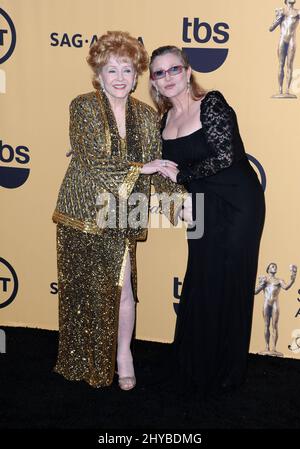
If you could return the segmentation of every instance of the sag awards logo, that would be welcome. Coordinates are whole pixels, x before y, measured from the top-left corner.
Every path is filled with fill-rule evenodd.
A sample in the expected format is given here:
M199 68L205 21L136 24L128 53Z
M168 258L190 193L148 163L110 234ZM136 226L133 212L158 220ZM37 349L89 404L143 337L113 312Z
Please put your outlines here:
M29 150L27 146L21 145L16 146L15 148L11 145L7 143L0 139L0 186L3 187L12 189L13 188L17 188L23 185L27 180L29 175L30 169L24 166L30 161Z
M66 32L64 33L52 32L50 35L50 47L60 47L77 48L81 48L85 46L91 46L96 42L98 38L95 34L91 36L85 36L80 33L70 34ZM138 37L138 39L143 45L143 41L142 37Z
M229 33L226 31L229 30L229 25L224 22L218 22L214 24L210 24L197 18L190 19L187 17L183 17L182 41L186 44L196 43L201 44L196 47L192 47L186 46L182 47L188 58L191 65L192 69L198 72L205 73L211 72L217 70L226 60L228 53L228 48L220 47L208 47L207 45L213 42L217 46L226 44L229 40Z
M97 39L97 38L96 34L90 37L86 37L79 33L72 34L52 32L50 35L50 46L55 47L70 47L81 48L85 45L91 46Z
M9 262L4 259L0 257L0 308L6 307L12 303L16 297L18 290L18 278L16 273L14 269Z
M2 64L9 59L13 52L15 48L16 42L16 31L13 22L9 16L4 10L0 8L0 64ZM4 70L0 68L0 93L6 93L6 75Z

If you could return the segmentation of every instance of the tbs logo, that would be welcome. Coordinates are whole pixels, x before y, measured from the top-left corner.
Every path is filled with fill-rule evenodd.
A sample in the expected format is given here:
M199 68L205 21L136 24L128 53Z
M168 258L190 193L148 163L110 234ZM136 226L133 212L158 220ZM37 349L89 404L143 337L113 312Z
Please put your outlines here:
M13 267L4 259L0 257L0 308L3 308L7 306L12 303L16 296L18 291L18 278L16 273Z
M14 162L21 165L25 165L29 162L30 158L29 154L29 150L26 146L20 145L14 149L11 145L9 145L0 140L0 186L7 188L17 188L24 184L28 178L30 170L29 168L7 166Z
M213 26L206 22L200 22L199 18L195 18L192 20L184 16L183 21L183 33L182 38L184 43L190 43L194 41L200 44L206 44L211 41L215 42L217 44L224 44L228 42L229 38L229 33L224 30L229 30L229 24L220 21ZM228 48L216 48L200 47L193 47L195 48L185 47L182 48L186 54L193 70L204 73L215 71L225 62L228 54Z

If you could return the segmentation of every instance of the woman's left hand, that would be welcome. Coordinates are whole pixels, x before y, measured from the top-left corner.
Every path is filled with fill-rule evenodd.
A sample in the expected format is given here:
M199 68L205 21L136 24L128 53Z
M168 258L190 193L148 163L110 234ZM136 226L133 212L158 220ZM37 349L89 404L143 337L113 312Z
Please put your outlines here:
M165 177L169 177L168 169L171 168L173 169L177 167L177 165L175 162L167 160L161 160L157 159L150 162L144 164L141 170L141 174L145 174L149 175L150 174L159 173Z

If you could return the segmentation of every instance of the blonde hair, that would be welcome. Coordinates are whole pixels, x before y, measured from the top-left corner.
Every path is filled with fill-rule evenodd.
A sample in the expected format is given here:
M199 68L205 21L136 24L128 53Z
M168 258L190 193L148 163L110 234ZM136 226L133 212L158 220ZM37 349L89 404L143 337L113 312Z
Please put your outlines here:
M151 72L151 67L156 57L166 54L170 53L174 54L179 57L181 61L183 66L187 69L190 65L187 57L185 53L179 48L175 46L162 46L153 51L150 60L150 74ZM158 97L156 89L153 85L151 85L150 92L151 97L160 115L162 115L166 112L172 107L172 103L168 98L161 95L161 93ZM191 95L194 100L199 100L205 96L206 92L198 83L192 72L190 79L190 89Z
M102 35L90 48L88 58L87 56L87 61L93 72L93 78L92 83L95 88L100 88L100 83L98 79L101 69L107 62L110 56L114 56L130 60L132 63L137 74L140 75L147 70L149 63L149 57L142 43L137 39L131 36L128 32L116 31L108 31L107 34Z

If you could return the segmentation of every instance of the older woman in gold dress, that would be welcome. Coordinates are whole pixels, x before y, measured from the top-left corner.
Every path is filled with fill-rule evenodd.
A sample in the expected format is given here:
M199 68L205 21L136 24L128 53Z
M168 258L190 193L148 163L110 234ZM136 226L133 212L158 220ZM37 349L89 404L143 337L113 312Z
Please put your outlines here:
M96 90L76 97L70 104L70 137L73 155L60 189L53 220L57 225L58 280L59 284L59 350L55 371L70 380L84 380L94 387L109 386L113 381L116 358L120 389L131 390L136 383L133 361L130 347L135 321L136 281L135 249L137 240L145 240L147 231L145 224L137 226L124 226L124 209L129 214L133 207L128 200L131 194L138 193L148 202L150 194L150 175L156 173L152 178L156 192L179 193L168 210L170 221L174 221L174 215L181 205L181 200L186 194L185 190L165 177L167 170L177 170L175 162L161 160L161 149L158 117L153 109L130 95L135 88L138 76L148 68L148 56L143 46L138 40L123 32L107 32L90 49L88 62L94 72L93 83ZM109 214L117 218L112 226L102 225ZM104 208L103 197L108 199ZM119 219L123 210L123 220Z

